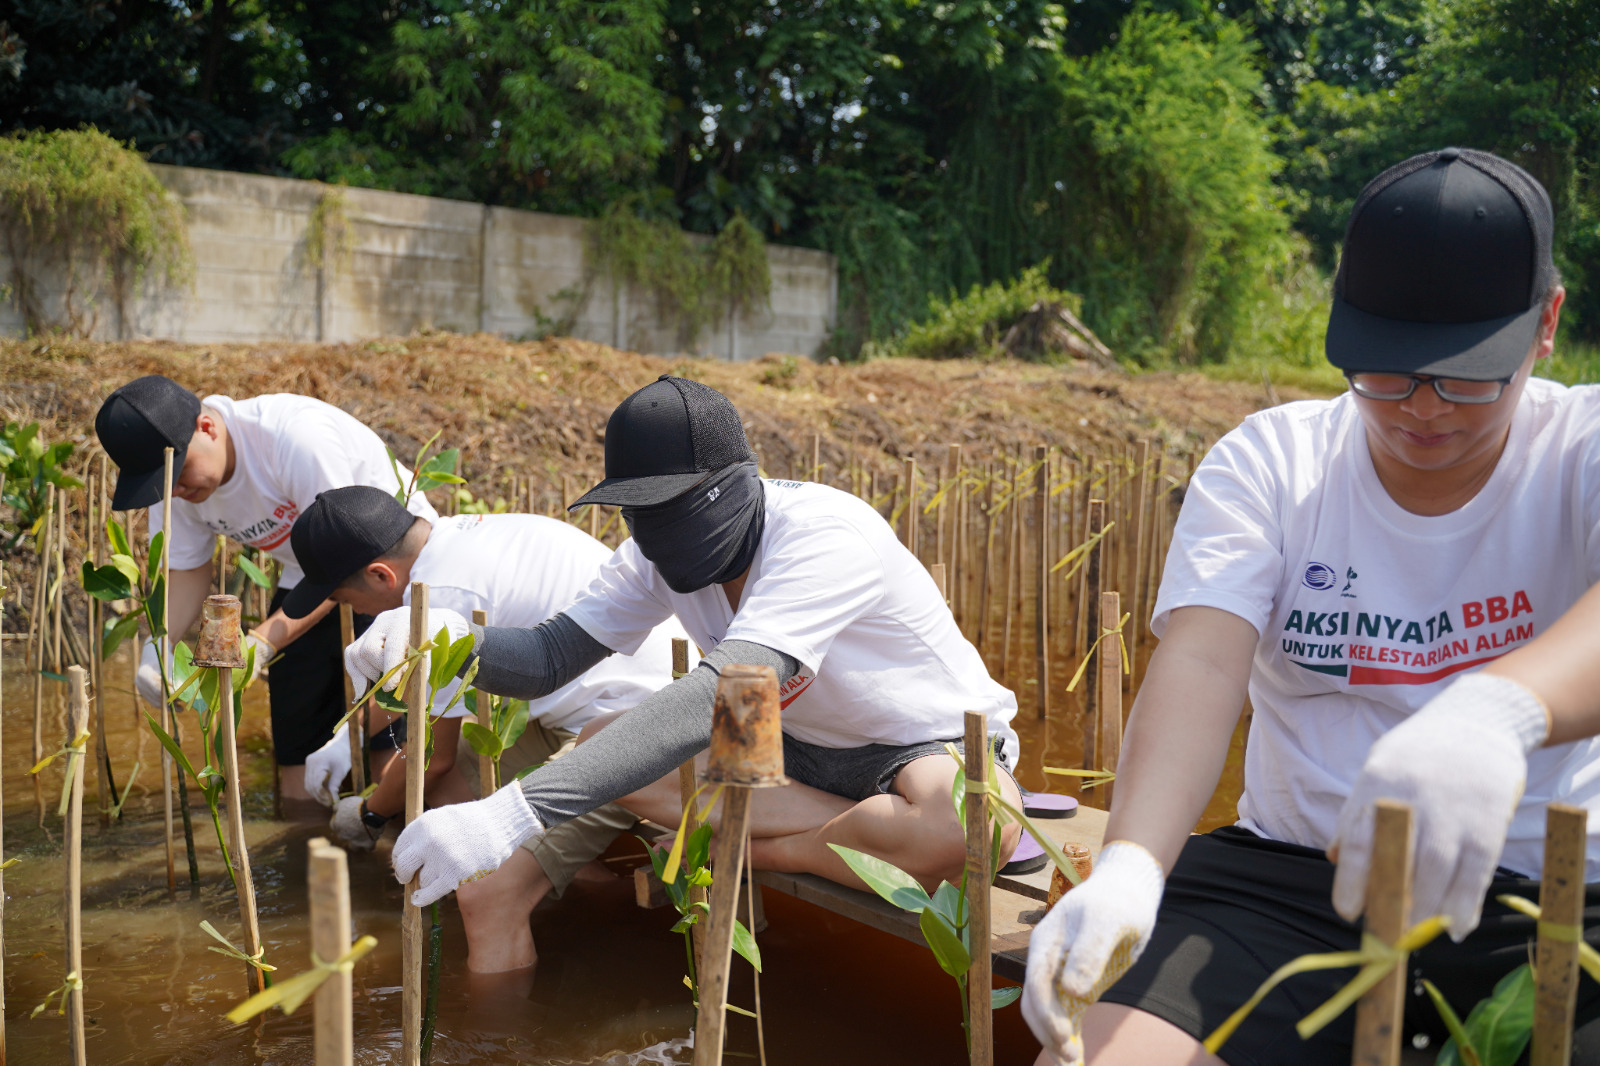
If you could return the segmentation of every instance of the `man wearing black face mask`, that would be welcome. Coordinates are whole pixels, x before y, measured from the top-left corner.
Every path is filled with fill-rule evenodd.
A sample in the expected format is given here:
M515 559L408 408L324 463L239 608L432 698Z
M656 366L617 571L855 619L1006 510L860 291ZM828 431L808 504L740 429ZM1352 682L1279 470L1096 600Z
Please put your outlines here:
M462 910L503 907L508 925L519 920L514 886L494 871L528 838L612 799L662 825L680 817L675 768L707 747L718 671L734 663L772 666L781 685L786 772L795 783L752 797L752 866L817 873L844 884L862 885L828 844L836 843L878 855L931 886L956 876L964 859L964 835L948 800L957 765L944 751L944 743L962 737L964 711L985 712L1002 761L1016 758L1015 697L989 677L976 649L962 636L927 572L868 503L824 485L760 479L736 410L724 396L697 382L665 376L624 400L607 424L605 481L576 502L620 505L632 533L579 601L535 629L478 629L479 688L534 699L615 652L630 653L651 629L674 613L706 654L699 667L613 721L564 758L483 800L428 812L405 830L393 851L401 883L421 871L415 902L424 905L459 887ZM346 662L373 678L403 658L406 619L390 611L351 650ZM445 625L457 636L473 627L451 612L432 611L429 632ZM1003 857L1016 846L1015 826L1006 828ZM1019 803L1015 782L1001 775L1007 797Z

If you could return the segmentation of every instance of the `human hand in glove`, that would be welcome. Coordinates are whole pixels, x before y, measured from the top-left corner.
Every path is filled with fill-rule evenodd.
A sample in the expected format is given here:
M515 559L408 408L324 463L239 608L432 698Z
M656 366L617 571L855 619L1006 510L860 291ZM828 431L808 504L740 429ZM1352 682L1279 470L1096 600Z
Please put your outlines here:
M305 786L310 795L325 806L334 807L339 804L339 787L351 770L352 762L347 722L338 729L332 739L307 757L305 765Z
M1090 877L1067 893L1035 928L1030 939L1022 1003L1023 1015L1045 1050L1062 1066L1083 1062L1084 1055L1081 1034L1082 1014L1131 967L1147 945L1155 924L1165 879L1159 863L1142 846L1125 840L1106 844Z
M357 697L364 695L369 687L404 661L409 644L410 622L410 607L402 607L380 613L364 634L347 646L344 653L346 670L352 680ZM430 638L442 628L447 628L450 640L454 642L469 633L469 623L459 613L445 609L430 609L425 634ZM395 691L401 676L397 673L384 684L385 691Z
M142 699L157 709L161 708L163 701L163 691L158 650L156 641L145 641L135 679L137 692ZM173 668L172 659L169 653L168 660L167 678L170 685L173 677Z
M383 829L374 830L368 827L362 817L363 798L352 795L337 802L328 826L339 844L350 850L368 851L373 849Z
M241 649L250 665L250 673L245 683L246 687L265 676L267 665L277 654L277 648L257 631L253 630L243 635ZM252 647L254 651L254 658L249 657Z
M411 902L423 907L454 891L460 884L482 878L497 869L524 841L545 829L522 794L519 782L511 782L484 799L430 809L407 826L394 846L393 861L397 880L407 885L415 874L420 880Z
M1460 678L1372 745L1361 773L1343 807L1329 855L1337 863L1332 902L1340 915L1354 922L1364 908L1371 859L1375 801L1383 797L1410 805L1415 829L1411 923L1440 913L1448 919L1450 937L1459 942L1479 924L1482 906L1526 782L1528 754L1543 744L1550 731L1549 713L1537 695L1509 678L1478 673Z

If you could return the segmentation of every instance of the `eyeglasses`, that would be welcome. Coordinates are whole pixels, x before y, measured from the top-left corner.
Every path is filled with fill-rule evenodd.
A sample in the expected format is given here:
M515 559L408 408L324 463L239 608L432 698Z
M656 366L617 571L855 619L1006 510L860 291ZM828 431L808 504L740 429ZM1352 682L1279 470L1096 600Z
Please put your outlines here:
M1411 396L1420 384L1431 384L1438 396L1447 402L1457 404L1488 404L1497 401L1512 378L1484 381L1416 375L1367 372L1347 372L1345 376L1353 392L1366 398L1385 401L1401 401Z

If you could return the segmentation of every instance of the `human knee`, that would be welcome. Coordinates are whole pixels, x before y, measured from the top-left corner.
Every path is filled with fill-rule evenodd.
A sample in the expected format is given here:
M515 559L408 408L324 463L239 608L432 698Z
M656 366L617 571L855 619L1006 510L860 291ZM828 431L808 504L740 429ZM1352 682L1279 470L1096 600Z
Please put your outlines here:
M480 923L525 920L542 895L525 873L509 863L489 875L478 880L461 884L456 891L458 905L464 921L469 928Z

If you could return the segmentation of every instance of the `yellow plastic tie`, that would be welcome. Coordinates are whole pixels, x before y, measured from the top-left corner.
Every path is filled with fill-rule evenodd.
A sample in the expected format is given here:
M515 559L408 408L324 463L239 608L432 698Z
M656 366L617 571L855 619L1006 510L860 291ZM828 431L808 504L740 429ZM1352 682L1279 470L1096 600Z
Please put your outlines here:
M1131 616L1131 612L1125 612L1114 627L1101 627L1101 633L1089 647L1067 687L1068 692L1073 691L1082 678L1096 650L1102 641L1111 636L1117 636L1121 659L1122 672L1130 675L1131 669L1126 644L1121 638L1123 628Z
M340 973L348 974L353 970L354 964L376 947L377 939L367 934L360 938L349 952L332 962L325 962L312 952L312 968L254 995L227 1013L226 1017L236 1024L240 1024L276 1006L286 1015L293 1013L330 977Z
M1508 894L1496 896L1497 901L1535 920L1539 934L1561 942L1577 944L1579 965L1593 979L1600 983L1600 952L1583 940L1581 926L1546 921L1542 919L1542 910L1540 906L1522 897Z

